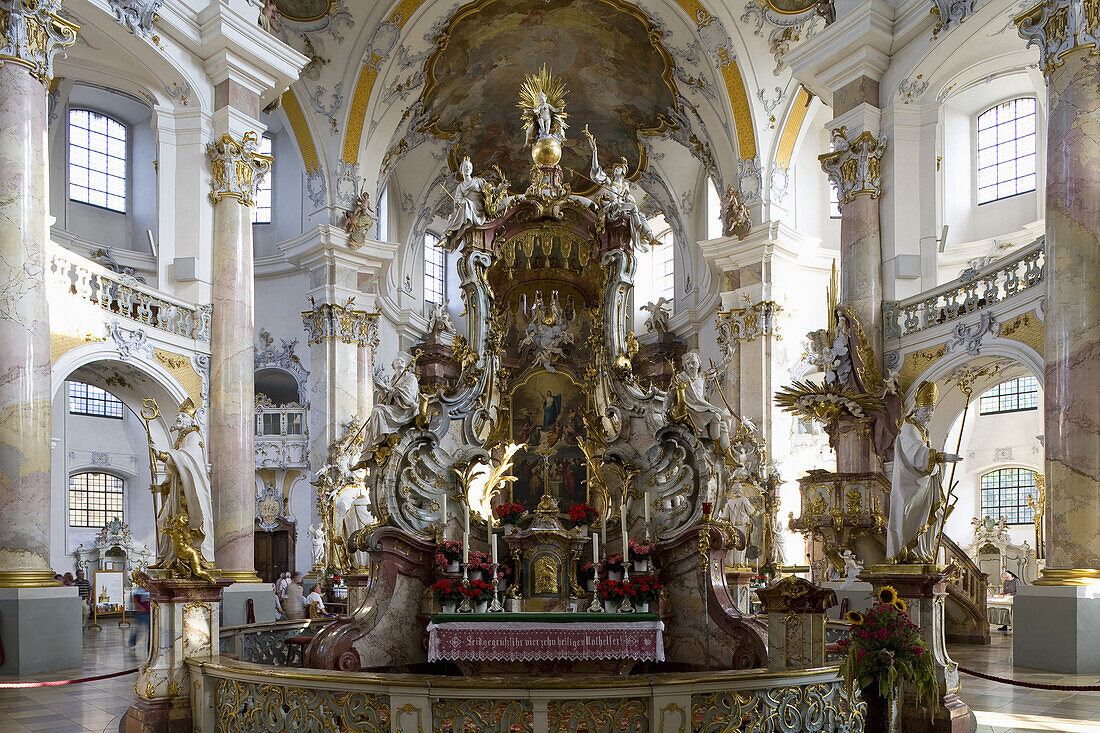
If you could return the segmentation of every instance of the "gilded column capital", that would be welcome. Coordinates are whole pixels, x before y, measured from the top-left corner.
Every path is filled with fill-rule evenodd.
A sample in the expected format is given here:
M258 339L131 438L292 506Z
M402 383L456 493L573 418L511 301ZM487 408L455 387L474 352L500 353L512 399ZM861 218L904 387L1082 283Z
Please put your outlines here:
M53 59L57 52L75 43L78 26L57 14L61 8L61 0L0 0L0 63L10 62L27 66L34 77L47 84L53 79Z
M235 198L243 205L254 206L256 196L262 177L270 171L274 157L258 153L258 135L250 131L245 134L240 142L235 141L230 134L223 134L219 140L207 144L207 155L210 161L212 175L210 199L215 203L225 196Z
M347 304L343 306L329 303L319 303L311 309L302 312L303 323L307 334L308 344L320 343L327 339L337 339L343 343L374 348L379 343L378 328L379 313L350 309Z
M716 319L717 341L724 356L731 356L738 342L751 342L763 336L773 336L781 339L776 318L783 306L769 300L724 311L719 309Z
M1052 72L1064 62L1064 57L1072 51L1090 49L1092 54L1100 53L1100 0L1044 0L1014 19L1020 35L1028 41L1027 46L1037 45L1041 55L1040 66L1048 82Z
M886 137L877 139L868 131L861 132L854 140L849 141L845 125L832 130L832 141L833 151L819 156L819 160L831 183L838 190L838 199L841 204L852 202L857 194L870 194L872 198L876 198L882 194L881 180L881 160L886 148Z

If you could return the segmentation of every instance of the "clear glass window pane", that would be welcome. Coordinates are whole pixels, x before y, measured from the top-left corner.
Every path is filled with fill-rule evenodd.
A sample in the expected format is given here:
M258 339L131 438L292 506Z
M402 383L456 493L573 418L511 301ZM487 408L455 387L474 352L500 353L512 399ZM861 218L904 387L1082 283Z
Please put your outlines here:
M127 171L126 142L127 131L124 125L103 115L85 110L71 110L69 114L69 164L70 184L70 199L126 213L126 175Z
M978 116L978 143L975 160L977 171L979 204L1035 190L1035 100L1031 98L1022 98L1000 104Z
M442 304L446 302L445 277L446 252L438 245L439 239L428 232L424 236L424 300L431 303Z
M258 188L256 200L256 205L252 210L252 223L266 224L272 222L272 192L274 169L274 163L272 163L271 169L262 179ZM265 155L271 155L272 147L272 138L264 134L260 139L258 148L259 152Z

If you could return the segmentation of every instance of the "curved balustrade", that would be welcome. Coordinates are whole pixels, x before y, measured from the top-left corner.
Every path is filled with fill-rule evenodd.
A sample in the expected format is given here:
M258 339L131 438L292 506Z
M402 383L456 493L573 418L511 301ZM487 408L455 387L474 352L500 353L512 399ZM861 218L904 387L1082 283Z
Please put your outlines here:
M902 301L883 301L884 335L886 339L899 339L947 323L988 308L1032 289L1041 297L1045 270L1044 238L1040 238L1031 244L981 269L969 271L959 278L935 289Z
M156 289L138 282L134 277L113 272L52 242L48 246L49 263L47 269L47 278L49 286L101 309L106 312L173 335L202 342L210 342L211 307L207 305L195 305L168 295Z
M560 733L585 729L591 733L610 733L624 728L655 733L730 733L750 730L762 733L862 733L866 705L857 699L851 705L835 666L788 672L753 671L566 678L514 677L469 678L434 675L353 673L275 667L224 659L220 662L190 662L196 730L206 733L301 730L421 733L476 730L485 733Z
M238 660L257 664L278 665L284 663L286 639L303 635L314 635L325 625L332 622L332 618L292 620L256 624L223 627L220 631L220 653L235 655Z

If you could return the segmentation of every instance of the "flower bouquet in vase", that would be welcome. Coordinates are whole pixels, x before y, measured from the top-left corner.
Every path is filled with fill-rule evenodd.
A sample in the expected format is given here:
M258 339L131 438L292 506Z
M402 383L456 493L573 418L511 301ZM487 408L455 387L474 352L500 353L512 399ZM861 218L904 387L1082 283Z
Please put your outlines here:
M469 586L463 590L474 607L474 613L486 613L488 604L492 597L493 591L492 585L488 582L480 580L471 580Z
M461 602L463 595L463 587L461 582L448 579L442 579L433 584L431 588L436 600L440 603L443 613L455 613L457 605Z
M603 602L605 612L609 613L613 613L617 612L624 598L628 598L633 599L637 592L632 588L630 583L625 583L621 581L608 579L600 582L597 589L600 597Z
M461 542L455 541L445 541L438 544L436 549L435 564L437 572L457 573L460 572L460 562L462 557L463 547Z
M629 586L634 592L633 603L637 611L641 613L650 612L650 603L656 603L663 587L658 581L656 577L651 575L636 575L630 577Z
M586 532L588 527L597 521L599 517L599 512L587 503L572 505L568 511L570 520L575 527L582 528L582 533Z
M588 592L595 590L596 567L590 560L580 564L578 570L578 580Z
M633 564L632 568L632 572L639 573L645 573L649 571L649 565L656 545L655 541L646 539L640 540L630 539L628 543L629 548L630 558Z
M624 561L622 553L611 553L605 560L600 563L599 570L599 575L608 579L616 581L621 581L623 577L624 567Z
M517 503L504 503L496 507L493 511L500 524L505 527L505 533L510 535L525 515L525 511L522 505Z
M491 557L486 553L478 551L471 551L468 557L468 561L470 576L470 580L491 580L491 574L492 570Z
M841 672L850 696L853 687L858 687L868 707L865 731L896 731L896 704L902 682L911 684L931 712L937 706L937 686L931 653L921 635L921 629L909 619L906 602L899 598L893 586L882 586L875 595L875 602L867 612L849 611L845 618L851 625L850 638L839 642L838 651L846 656Z

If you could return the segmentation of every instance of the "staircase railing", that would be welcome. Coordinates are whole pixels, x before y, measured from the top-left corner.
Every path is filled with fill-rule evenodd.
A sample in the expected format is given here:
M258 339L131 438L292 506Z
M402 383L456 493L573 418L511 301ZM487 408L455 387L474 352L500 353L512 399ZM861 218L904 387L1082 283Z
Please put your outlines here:
M974 641L978 641L980 636L982 643L988 643L989 636L987 618L987 597L988 577L968 555L964 550L948 537L943 536L945 557L947 565L955 565L959 570L948 578L948 593L964 606L969 606L969 610L974 618Z

